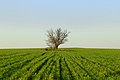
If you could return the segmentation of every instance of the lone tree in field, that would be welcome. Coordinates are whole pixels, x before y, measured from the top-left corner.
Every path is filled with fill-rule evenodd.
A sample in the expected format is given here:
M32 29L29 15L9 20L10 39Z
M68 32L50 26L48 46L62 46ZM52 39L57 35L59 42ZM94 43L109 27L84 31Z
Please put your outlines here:
M50 48L54 49L58 49L58 47L60 44L64 44L67 40L68 42L67 36L68 38L68 34L71 33L66 31L68 30L62 30L61 28L57 28L59 29L56 29L54 32L53 29L49 30L47 30L47 35L48 39L46 40L47 42L47 44Z

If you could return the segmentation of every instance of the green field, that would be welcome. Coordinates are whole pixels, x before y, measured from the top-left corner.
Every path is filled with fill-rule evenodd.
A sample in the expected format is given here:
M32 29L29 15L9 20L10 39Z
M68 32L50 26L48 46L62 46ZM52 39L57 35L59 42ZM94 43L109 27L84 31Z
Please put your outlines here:
M71 49L60 49L56 51L50 51L52 50L46 51L43 49L1 49L0 52L0 80L120 80L120 50L118 49L85 49L79 48L73 49L69 48Z

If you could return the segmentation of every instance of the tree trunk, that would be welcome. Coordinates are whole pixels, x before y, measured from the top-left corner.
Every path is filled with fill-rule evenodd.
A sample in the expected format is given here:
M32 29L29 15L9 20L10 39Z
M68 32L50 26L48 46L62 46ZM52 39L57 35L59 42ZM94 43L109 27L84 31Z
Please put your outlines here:
M54 49L58 49L58 45L56 45L55 44Z

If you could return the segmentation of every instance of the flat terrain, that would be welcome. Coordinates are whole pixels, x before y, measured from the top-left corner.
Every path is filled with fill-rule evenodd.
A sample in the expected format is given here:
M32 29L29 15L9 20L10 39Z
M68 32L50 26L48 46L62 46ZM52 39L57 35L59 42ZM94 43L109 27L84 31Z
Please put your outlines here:
M1 49L0 52L0 80L120 80L120 50L110 49L83 49L80 48L76 49L60 49L56 51L51 51L53 50L46 51L43 49Z

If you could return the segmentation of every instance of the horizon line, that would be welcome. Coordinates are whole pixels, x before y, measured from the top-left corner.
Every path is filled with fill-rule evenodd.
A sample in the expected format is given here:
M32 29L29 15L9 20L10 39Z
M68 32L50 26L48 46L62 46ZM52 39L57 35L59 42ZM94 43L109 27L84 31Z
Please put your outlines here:
M61 48L91 48L104 49L120 49L120 48L112 47L58 47ZM0 47L0 49L27 49L32 48L30 49L35 48L48 48L46 47Z

